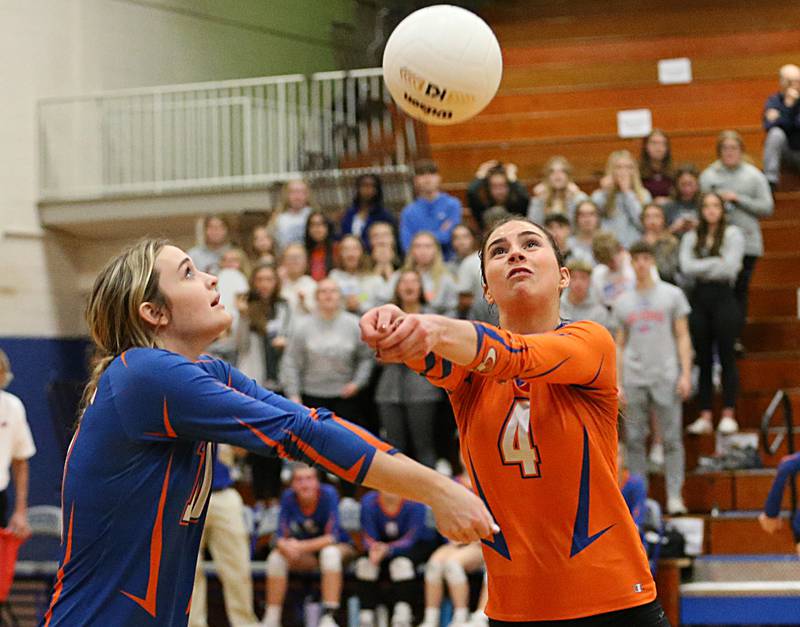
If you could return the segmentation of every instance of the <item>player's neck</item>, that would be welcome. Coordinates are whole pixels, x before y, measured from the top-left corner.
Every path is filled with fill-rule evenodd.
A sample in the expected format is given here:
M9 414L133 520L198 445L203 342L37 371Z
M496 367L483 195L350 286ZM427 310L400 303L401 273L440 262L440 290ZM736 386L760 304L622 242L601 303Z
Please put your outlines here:
M196 361L212 341L195 341L185 340L181 338L169 337L161 336L161 346L165 349L185 357L191 361Z
M558 300L546 307L539 308L521 307L517 309L502 310L499 317L501 327L514 333L525 334L532 334L548 332L556 328L560 322L560 304Z

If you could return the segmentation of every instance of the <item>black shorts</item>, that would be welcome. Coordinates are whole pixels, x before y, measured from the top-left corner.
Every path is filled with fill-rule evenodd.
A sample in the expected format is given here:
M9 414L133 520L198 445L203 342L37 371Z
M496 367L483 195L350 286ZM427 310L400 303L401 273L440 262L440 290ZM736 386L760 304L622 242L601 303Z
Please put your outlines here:
M490 627L610 627L670 627L670 623L657 599L647 604L621 610L575 619L547 621L513 622L489 620Z
M0 528L5 527L7 523L7 495L5 490L0 491Z

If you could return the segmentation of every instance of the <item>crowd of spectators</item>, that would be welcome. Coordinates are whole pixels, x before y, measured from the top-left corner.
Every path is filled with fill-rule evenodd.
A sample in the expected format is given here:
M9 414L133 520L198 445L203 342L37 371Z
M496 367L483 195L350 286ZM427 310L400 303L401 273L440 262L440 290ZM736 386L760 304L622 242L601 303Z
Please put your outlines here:
M425 312L497 323L496 314L484 299L478 250L481 233L508 213L524 216L546 227L560 248L572 277L562 296L563 320L593 320L606 327L617 340L620 402L625 418L621 433L627 452L624 481L633 476L646 490L648 472L659 466L665 475L668 514L683 515L684 435L714 432L712 411L715 373L721 371L722 409L716 429L723 434L736 433L737 363L753 271L764 251L759 220L773 212L773 189L781 166L800 162L799 68L782 67L780 92L769 99L764 113L766 174L753 165L740 134L726 129L708 152L717 156L703 169L692 163L674 164L669 135L657 128L643 138L638 159L628 150L612 151L596 189L581 189L565 156L551 156L532 188L521 183L516 165L492 160L480 164L466 192L466 206L443 190L435 162L417 163L414 177L415 199L397 214L384 207L380 176L366 173L356 179L352 203L337 224L316 207L308 184L300 179L287 182L272 217L242 237L243 248L236 247L224 217L210 215L205 221L204 242L189 252L199 269L219 273L219 291L235 319L232 331L211 347L257 381L311 407L324 406L375 432L422 463L450 473L459 465L451 413L442 392L401 364L380 364L359 340L358 316L374 305L392 302L407 312ZM322 574L323 621L330 625L340 602L342 564L352 557L365 627L375 624L375 610L380 600L390 608L393 626L408 625L421 603L413 582L424 567L424 625L436 626L445 584L454 605L454 624L483 623L483 612L468 613L468 573L482 569L478 547L443 545L425 523L424 509L387 494L369 493L361 501L359 553L341 526L332 499L357 497L351 486L321 486L315 472L267 459L246 459L257 511L279 508L279 520L266 564L269 582L265 625L278 626L289 571L318 569ZM695 394L698 414L683 417L684 401ZM291 486L282 493L281 471L291 473Z

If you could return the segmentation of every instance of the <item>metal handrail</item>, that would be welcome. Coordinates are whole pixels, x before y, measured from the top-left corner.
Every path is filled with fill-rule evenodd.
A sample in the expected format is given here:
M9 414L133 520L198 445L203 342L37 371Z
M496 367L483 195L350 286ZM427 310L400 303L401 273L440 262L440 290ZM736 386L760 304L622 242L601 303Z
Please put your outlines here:
M790 398L786 390L778 390L773 397L762 417L761 424L761 436L762 446L769 455L775 455L784 439L788 436L786 444L787 452L791 456L795 451L793 412ZM789 479L791 516L793 521L797 511L797 495L796 474ZM784 420L785 427L770 427L771 422L779 406L783 406ZM771 433L775 436L771 444L769 440ZM800 537L795 533L795 540L800 542Z

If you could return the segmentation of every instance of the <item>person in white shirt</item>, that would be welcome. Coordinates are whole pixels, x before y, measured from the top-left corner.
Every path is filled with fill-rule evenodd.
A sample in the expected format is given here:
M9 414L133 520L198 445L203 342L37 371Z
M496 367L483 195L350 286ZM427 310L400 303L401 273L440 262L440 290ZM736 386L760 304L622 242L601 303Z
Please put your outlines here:
M279 206L274 212L270 221L270 230L280 251L284 251L289 244L303 241L307 222L312 210L311 194L307 183L301 179L295 179L289 181L285 184L281 194L281 202Z
M24 405L19 398L5 390L13 378L10 362L5 352L0 349L0 527L6 527L19 538L27 538L30 534L27 513L27 505L29 470L28 461L37 451L27 421ZM14 507L9 518L8 513L7 491L12 475L14 480Z

